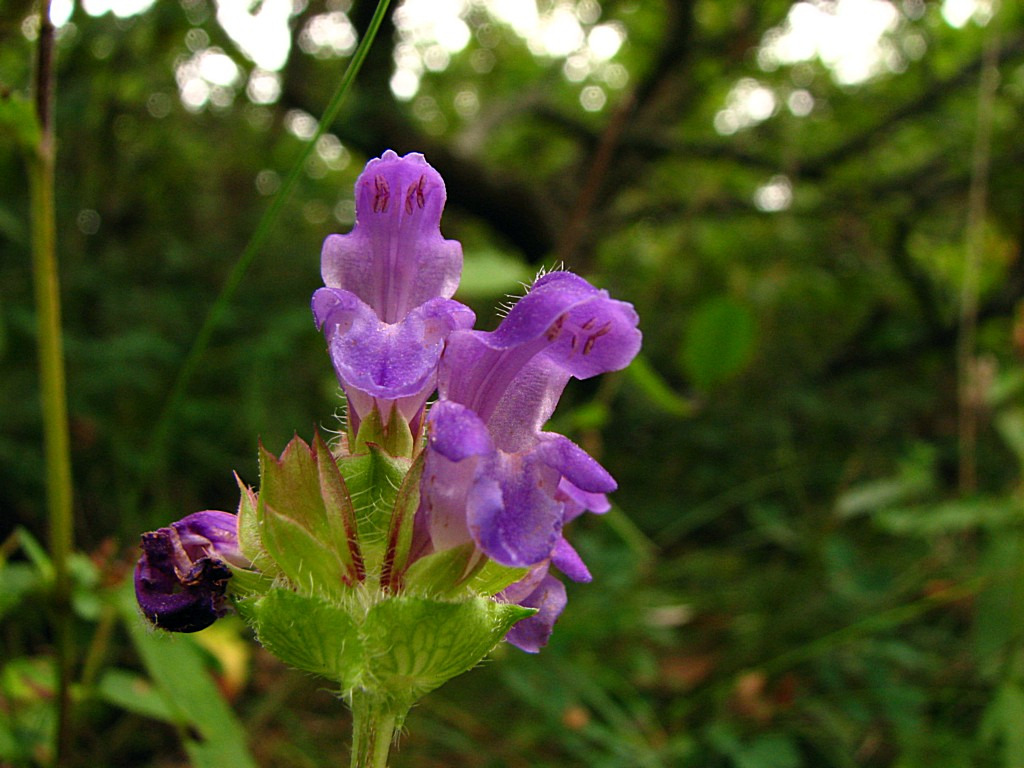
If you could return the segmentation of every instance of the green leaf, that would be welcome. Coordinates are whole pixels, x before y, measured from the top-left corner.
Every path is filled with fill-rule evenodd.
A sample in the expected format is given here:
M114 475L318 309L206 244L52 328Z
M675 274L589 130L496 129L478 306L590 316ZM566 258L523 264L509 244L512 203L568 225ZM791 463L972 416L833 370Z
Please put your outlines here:
M994 380L986 393L985 403L993 410L1002 408L1019 396L1024 390L1024 368L1015 366L1010 368L997 370Z
M735 757L736 768L797 768L803 763L799 752L791 737L781 734L767 734L757 738L744 748Z
M681 352L682 367L698 389L706 390L726 380L741 371L749 362L754 351L755 335L755 318L749 308L729 297L721 296L705 301L695 312L689 323Z
M960 533L982 527L997 528L1009 526L1021 521L1021 514L1016 501L1008 497L998 497L990 498L972 498L956 499L939 503L918 505L913 507L882 510L874 516L874 521L881 529L893 534L927 537Z
M0 672L0 695L19 704L33 702L45 702L51 699L54 694L53 658L44 656L36 657L17 657L5 662Z
M802 763L799 751L791 738L782 734L766 734L748 742L741 740L736 730L730 723L718 721L707 728L708 739L717 751L731 758L732 765L736 768L798 768Z
M1008 681L1000 686L983 717L980 736L985 743L1002 742L1003 750L1003 758L1002 765L1008 768L1016 768L1024 764L1024 723L1024 691L1018 683Z
M361 421L352 449L352 453L365 453L370 445L375 445L393 457L411 458L415 446L409 423L398 410L397 405L393 405L386 426L383 422L379 411L375 405L370 413Z
M1024 407L1013 407L1001 411L994 419L996 429L1007 445L1014 453L1020 466L1024 469Z
M693 411L693 402L677 393L651 364L644 355L640 353L624 372L632 382L653 405L674 416L683 417L691 415Z
M49 581L53 579L54 569L53 564L46 550L32 534L24 527L18 526L15 530L22 550L44 580Z
M23 748L19 741L20 734L16 735L14 729L9 726L7 722L0 720L0 759L13 764L28 762L28 754L32 750Z
M300 595L285 589L274 589L265 597L237 602L240 612L253 626L261 644L285 663L305 671L320 675L338 683L345 689L358 685L363 664L363 652L356 623L343 608L318 598Z
M991 532L984 538L980 561L982 572L988 577L984 588L976 597L974 636L975 651L982 675L994 680L1004 674L1005 664L1019 651L1020 638L1024 636L1024 532L1016 528Z
M98 684L97 691L100 698L127 711L150 718L173 724L175 723L175 718L165 699L150 680L139 675L122 669L110 669L105 671Z
M483 250L477 249L466 255L458 290L458 298L463 301L475 299L491 300L515 292L521 292L523 284L532 282L534 274L528 266L518 259L512 258L496 250Z
M22 218L5 205L0 205L0 236L20 246L28 243L28 228ZM0 327L0 356L7 350L6 335Z
M269 576L264 572L238 567L230 563L226 563L231 572L231 576L228 586L228 595L237 598L246 598L265 594L274 586L276 577ZM282 575L275 566L276 576ZM263 562L270 562L269 558L265 557Z
M362 557L357 536L357 527L354 507L347 487L336 462L329 448L317 431L314 437L315 456L317 460L321 500L324 506L324 514L332 548L337 552L351 578L356 580L361 576L363 568Z
M392 408L387 425L384 430L384 440L381 446L386 452L395 457L402 457L411 459L415 446L415 442L409 423L399 411L396 403Z
M515 582L525 577L530 569L525 567L517 568L502 565L488 558L485 563L465 583L466 588L476 595L493 596Z
M836 500L836 511L841 518L848 518L867 513L876 513L882 510L923 498L935 488L936 452L931 446L919 444L899 464L898 470L894 476L860 483L847 490Z
M483 597L460 603L451 603L411 597L396 597L374 606L369 612L363 630L366 655L370 663L366 685L400 701L412 702L452 678L476 666L494 647L516 622L533 614L536 610L512 604L497 603Z
M53 657L17 657L5 660L0 670L0 765L25 766L48 765L52 763L52 751L56 729L56 709L53 705L54 699L55 670Z
M490 597L527 574L529 568L514 568L502 565L481 555L471 541L458 547L454 547L419 558L410 566L404 577L404 588L414 594L425 597L440 597L451 598L484 596Z
M259 451L261 482L258 502L260 506L266 505L275 509L281 514L288 517L322 540L328 537L327 522L320 488L319 473L313 451L303 440L296 436L288 444L278 460L260 444Z
M238 511L239 542L241 551L250 561L263 565L260 561L266 560L266 553L261 541L257 511L258 500L256 494L242 482L239 476L235 473L235 477L240 493L240 501Z
M22 562L17 562L0 565L0 619L13 610L32 594L45 588L45 583L39 571L32 565Z
M18 149L26 153L33 152L38 145L40 140L39 125L32 101L18 93L11 93L0 96L0 137L12 137Z
M244 730L222 697L206 667L204 651L187 635L172 636L152 629L139 615L132 585L129 581L117 596L121 617L132 641L170 716L178 727L185 748L195 768L257 768L246 746Z
M369 444L380 445L384 439L384 426L378 409L375 405L369 413L360 421L359 428L351 447L351 452L361 454L367 452Z

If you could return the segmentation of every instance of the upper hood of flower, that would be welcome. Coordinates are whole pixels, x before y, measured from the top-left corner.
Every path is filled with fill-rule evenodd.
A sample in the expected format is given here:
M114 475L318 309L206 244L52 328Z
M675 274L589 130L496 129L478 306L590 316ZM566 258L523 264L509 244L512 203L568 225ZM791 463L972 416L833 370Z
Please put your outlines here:
M323 244L321 271L325 286L350 291L371 307L382 322L396 323L416 307L435 297L451 298L457 288L462 266L462 249L458 242L444 239L440 232L440 220L446 197L445 186L439 175L418 152L401 157L389 149L382 157L370 161L356 182L356 222L352 231L344 235L330 235Z
M441 397L470 407L486 424L499 447L513 452L527 446L551 415L569 377L584 378L626 367L639 350L641 339L636 312L629 303L611 299L606 291L595 288L583 278L568 272L551 272L537 280L526 295L520 299L495 331L455 331L449 338L440 366L438 385Z

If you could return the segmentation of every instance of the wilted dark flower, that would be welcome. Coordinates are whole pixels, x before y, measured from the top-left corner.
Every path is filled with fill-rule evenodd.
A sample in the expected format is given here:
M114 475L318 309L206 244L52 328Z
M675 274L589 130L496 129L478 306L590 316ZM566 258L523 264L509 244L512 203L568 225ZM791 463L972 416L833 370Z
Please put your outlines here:
M226 612L224 596L231 573L228 563L246 568L250 565L239 549L236 515L220 511L203 511L191 514L167 527L143 534L141 542L143 553L135 568L135 589L139 606L148 620L158 627L173 632L194 632L205 628Z

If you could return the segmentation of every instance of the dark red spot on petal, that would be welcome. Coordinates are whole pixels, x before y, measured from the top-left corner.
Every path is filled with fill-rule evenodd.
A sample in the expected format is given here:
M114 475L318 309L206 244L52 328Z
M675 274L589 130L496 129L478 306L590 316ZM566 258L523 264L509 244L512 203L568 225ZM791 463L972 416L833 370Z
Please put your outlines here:
M374 179L375 194L373 204L373 211L376 213L383 213L387 211L389 202L390 190L387 180L382 175L377 175Z

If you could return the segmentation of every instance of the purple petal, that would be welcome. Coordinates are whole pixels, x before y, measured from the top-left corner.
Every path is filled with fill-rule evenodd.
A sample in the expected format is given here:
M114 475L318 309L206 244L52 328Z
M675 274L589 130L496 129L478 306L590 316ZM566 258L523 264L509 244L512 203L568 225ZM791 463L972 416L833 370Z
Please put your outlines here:
M517 358L511 353L503 355L487 346L487 333L460 330L451 333L441 360L438 384L441 398L465 404L477 413L487 425L497 445L506 451L512 452L529 447L542 426L550 417L569 378L563 369L542 357L532 357L532 352L525 347Z
M548 559L561 533L563 504L555 499L559 478L559 473L534 453L511 454L497 453L478 467L476 479L467 496L466 515L470 532L482 551L501 564L515 567L530 566Z
M356 225L348 235L329 235L323 246L321 270L325 286L351 291L370 307L381 320L388 323L398 322L417 306L435 297L451 298L457 286L462 266L462 249L458 242L443 239L439 227L446 196L443 180L421 155L414 153L401 157L389 150L380 158L370 161L356 183Z
M572 580L578 582L592 582L592 576L582 559L576 551L566 539L560 538L551 554L551 563Z
M466 514L467 496L476 479L478 465L483 457L490 457L495 451L486 427L472 411L456 403L441 401L434 404L430 410L428 420L428 449L421 485L421 517L426 519L433 547L437 550L447 549L472 541Z
M242 553L238 542L238 519L236 514L215 510L208 510L190 514L170 526L176 533L183 549L189 558L195 560L203 556L215 557L240 567L248 567L249 563Z
M549 561L544 561L530 568L523 578L507 587L496 597L506 602L519 604L533 592L534 592L548 574L550 565Z
M421 497L420 506L417 516L423 518L429 531L430 542L435 551L451 548L470 542L473 538L468 528L466 511L468 491L473 485L480 457L469 456L459 461L452 461L436 450L428 450L420 486Z
M597 289L582 277L569 272L559 271L546 274L536 280L527 293L518 301L493 334L491 345L497 348L509 348L548 334L551 327L561 315L579 303L601 298L610 301L607 292Z
M537 613L515 624L505 637L508 642L527 652L536 653L548 642L556 621L567 603L567 599L564 585L552 576L546 574L542 581L526 598L516 601L521 605L540 609Z
M524 365L508 385L505 395L498 400L487 422L498 447L508 452L524 450L533 445L542 427L551 417L569 377L565 370L542 355L538 355Z
M563 525L590 505L601 509L605 493L615 489L615 481L597 462L565 437L551 433L539 433L532 448L510 453L495 449L482 422L468 408L449 401L439 401L431 411L427 460L421 487L423 514L428 518L433 544L439 550L473 540L484 553L501 564L517 567L537 565L551 557L560 540ZM566 571L573 577L586 572L581 563L582 570Z
M581 490L563 477L559 485L559 498L562 498L566 505L566 522L570 521L586 511L602 514L610 510L611 505L604 493L593 493Z
M610 474L581 448L564 436L554 433L540 433L540 439L534 451L538 459L555 469L576 488L589 493L608 493L616 490L617 484Z
M538 413L549 414L568 376L583 378L626 367L639 350L641 335L637 327L637 315L630 304L610 299L606 291L596 289L582 278L567 272L555 272L541 277L514 307L494 332L468 331L452 335L442 363L439 386L442 397L468 405L487 422L498 409L516 410L518 386L511 385L535 358L541 355L562 372L559 377L548 366L531 372L534 389L529 391L529 407L522 410L535 419ZM513 403L501 403L507 396Z
M448 401L440 401L431 408L429 416L429 443L431 448L450 460L457 462L469 457L490 454L493 450L493 445L486 426L475 413L460 404Z
M470 327L475 319L471 310L452 300L435 298L417 307L397 323L387 323L380 320L371 308L352 292L334 288L321 288L314 293L312 305L317 325L323 329L328 342L330 355L339 379L359 419L364 418L376 401L385 419L395 401L407 419L411 419L422 406L435 386L437 364L447 336L453 329Z

